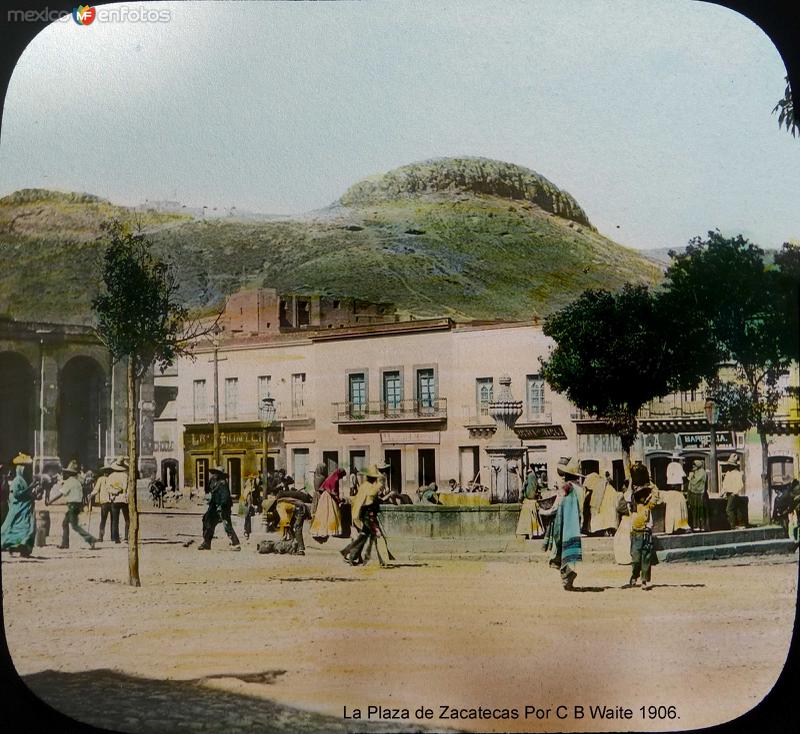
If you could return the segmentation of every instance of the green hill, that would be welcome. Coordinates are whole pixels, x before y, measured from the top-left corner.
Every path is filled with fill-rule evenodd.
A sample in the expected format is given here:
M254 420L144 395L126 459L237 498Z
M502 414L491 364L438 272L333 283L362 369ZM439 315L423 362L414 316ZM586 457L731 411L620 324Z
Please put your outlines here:
M87 195L25 190L0 199L0 251L5 266L0 273L0 312L19 318L90 320L89 303L97 288L103 222L114 217L139 224L153 241L156 250L177 265L183 300L194 308L221 302L224 296L244 287L271 286L285 292L316 293L395 303L400 310L422 317L447 315L460 319L522 319L546 315L572 300L586 288L616 289L626 281L656 283L662 274L657 264L597 233L574 198L528 168L485 159L460 157L413 164L355 184L330 208L299 217L275 219L199 219L167 213L133 211Z

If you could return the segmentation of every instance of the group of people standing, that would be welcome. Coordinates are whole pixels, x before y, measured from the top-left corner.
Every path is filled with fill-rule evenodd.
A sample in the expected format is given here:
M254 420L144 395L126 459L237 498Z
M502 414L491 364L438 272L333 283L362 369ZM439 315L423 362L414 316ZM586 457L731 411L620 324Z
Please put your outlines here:
M664 500L658 490L651 482L647 468L637 462L630 467L630 482L617 501L616 510L622 517L615 538L615 554L618 563L631 566L631 573L626 587L635 587L641 577L641 589L646 590L651 588L651 567L658 563L653 538L653 508ZM558 475L563 478L563 484L556 493L551 507L539 509L539 515L548 519L544 543L545 550L550 550L549 566L559 569L564 590L572 590L577 573L574 565L582 560L582 534L585 488L581 482L582 476L576 462L569 458L561 460L557 468Z
M310 519L310 533L316 542L325 543L331 537L351 538L351 525L357 534L340 553L349 565L360 565L368 562L374 547L381 565L392 559L379 518L380 502L393 501L393 494L387 485L388 465L372 465L361 474L363 480L353 489L347 479L347 472L340 467L329 473L321 462L315 469L311 492L296 488L292 477L277 472L267 477L266 490L259 476L247 477L242 498L244 506L244 531L246 539L252 534L252 518L262 514L267 530L276 530L281 533L280 540L263 540L256 546L259 553L306 555L303 531L305 522ZM222 523L232 549L239 550L241 546L231 521L232 498L224 469L217 466L209 470L209 480L206 488L208 507L203 516L203 540L199 550L210 550L216 527ZM341 483L350 488L349 497L341 498L339 488ZM379 546L379 541L383 541L384 555Z
M0 469L0 481L8 490L8 506L4 512L1 534L2 549L26 557L30 555L36 541L37 525L36 500L43 500L46 506L63 499L67 507L62 522L62 535L58 549L68 549L70 545L70 529L79 535L90 548L103 541L106 526L110 517L111 540L120 544L119 517L123 515L125 523L124 540L128 539L129 517L127 488L128 480L126 459L117 459L111 465L99 467L96 473L81 472L77 460L72 460L62 467L60 474L54 477L44 473L33 476L33 457L21 452L12 461L13 475L10 479L4 467ZM80 525L80 514L87 505L90 509L95 502L100 506L99 538L95 537ZM38 522L49 531L49 512L41 510ZM40 534L39 546L44 544L47 532Z

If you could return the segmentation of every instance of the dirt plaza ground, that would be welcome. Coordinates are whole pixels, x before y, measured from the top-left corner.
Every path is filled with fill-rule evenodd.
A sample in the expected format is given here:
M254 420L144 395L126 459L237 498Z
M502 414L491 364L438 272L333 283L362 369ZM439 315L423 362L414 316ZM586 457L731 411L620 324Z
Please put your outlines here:
M604 563L581 563L574 593L562 591L558 574L544 563L408 559L400 550L391 568L346 566L337 551L346 541L334 538L322 547L309 539L306 557L257 555L253 538L239 553L230 551L220 528L212 552L198 552L200 519L192 515L142 515L141 589L127 586L126 546L104 543L91 550L73 535L71 550L57 550L60 512L55 506L49 546L35 549L32 559L2 556L3 608L6 636L16 669L40 697L79 720L126 732L271 732L436 730L479 731L661 731L699 728L733 719L752 708L770 689L783 667L791 637L797 591L797 556L655 566L653 590L623 589L628 569Z

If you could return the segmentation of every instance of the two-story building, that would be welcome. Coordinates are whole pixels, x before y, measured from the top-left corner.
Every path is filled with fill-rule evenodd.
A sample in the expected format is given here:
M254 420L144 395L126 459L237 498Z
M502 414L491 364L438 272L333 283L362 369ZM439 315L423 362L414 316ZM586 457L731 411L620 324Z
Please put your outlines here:
M284 468L300 484L309 479L317 463L360 469L372 463L387 461L392 485L413 496L419 486L435 482L442 486L452 477L465 487L470 481L491 485L487 446L496 428L488 410L501 376L508 373L514 398L523 400L523 413L514 428L525 451L525 462L555 479L555 467L561 457L576 456L585 473L609 471L617 487L622 485L624 474L620 443L603 422L574 408L564 397L552 391L540 375L540 361L553 346L536 323L480 322L457 324L449 319L399 320L393 315L371 314L366 321L355 323L352 313L324 322L314 306L309 323L274 329L273 318L247 316L249 303L254 314L265 301L262 293L237 301L235 318L216 341L198 345L194 359L180 359L175 375L156 379L156 447L171 445L158 424L171 424L173 453L157 456L162 462L181 463L182 484L203 487L209 467L217 460L226 467L235 493L245 475L262 470L266 437L268 466ZM640 414L641 432L632 454L645 461L658 485L664 485L666 465L675 454L688 465L695 457L710 461L709 428L704 415L705 395L698 391L654 400ZM720 459L737 452L745 469L751 519L761 518L760 447L752 432L738 433L719 428L716 439ZM795 475L798 464L798 420L796 400L785 400L770 442L770 473ZM276 416L268 427L258 411L267 395L275 400ZM170 400L162 391L161 380L169 380ZM797 370L789 379L797 383Z

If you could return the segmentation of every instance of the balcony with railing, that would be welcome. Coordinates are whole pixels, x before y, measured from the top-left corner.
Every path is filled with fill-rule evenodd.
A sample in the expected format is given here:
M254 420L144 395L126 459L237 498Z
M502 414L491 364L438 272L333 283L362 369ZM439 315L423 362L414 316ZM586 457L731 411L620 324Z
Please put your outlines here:
M307 405L299 404L291 404L284 406L277 404L276 413L273 423L285 425L303 425L313 422L314 417ZM222 408L219 418L220 425L250 423L261 423L258 407L252 409L231 411L227 416ZM213 405L207 409L207 414L199 418L196 414L188 423L197 424L207 423L212 425L214 421Z
M421 400L407 399L389 402L381 401L353 402L338 402L332 403L333 409L332 423L337 424L348 424L427 423L444 421L447 417L447 398L436 398L429 400Z
M705 419L705 396L701 393L695 393L694 397L688 397L680 393L670 395L663 398L654 400L642 407L638 415L640 420L697 419Z
M587 411L577 408L573 408L570 412L570 419L576 423L599 422L603 422L603 419Z

